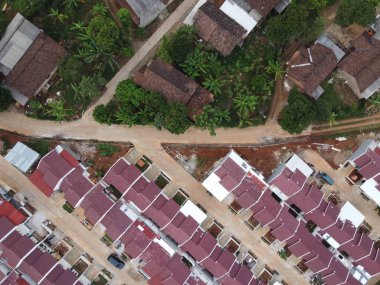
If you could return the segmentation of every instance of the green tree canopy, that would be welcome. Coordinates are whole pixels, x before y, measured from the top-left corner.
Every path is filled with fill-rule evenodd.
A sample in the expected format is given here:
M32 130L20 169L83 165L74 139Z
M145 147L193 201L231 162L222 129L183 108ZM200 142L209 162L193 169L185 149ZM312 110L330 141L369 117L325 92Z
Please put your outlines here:
M292 2L288 8L280 15L269 19L267 27L267 34L271 42L281 45L285 44L292 39L300 39L309 42L315 40L323 30L323 22L320 14L327 4L325 0L315 0L311 1L297 0Z
M210 135L215 136L216 132L215 133L216 128L220 126L225 122L227 123L231 121L229 110L225 109L222 109L218 107L214 107L210 105L203 107L203 113L200 115L196 117L196 125L202 129L200 130L209 130L210 134Z
M14 101L11 95L10 91L4 88L0 87L0 112L3 111L7 110L8 108Z
M120 39L120 29L116 24L110 17L106 16L95 16L90 22L88 28L88 33L91 38L99 47L102 51L107 52L113 53L117 50Z
M380 2L377 0L341 0L336 16L336 23L342 26L347 26L353 23L357 23L361 25L366 26L375 22L376 16L376 7Z
M80 80L85 68L83 62L76 56L71 55L64 57L58 64L58 73L64 83L74 83L79 81Z
M113 103L109 103L107 106L103 105L104 104L96 106L93 113L94 120L102 124L106 124L109 125L115 122L115 111L116 107Z
M195 34L194 26L183 25L179 30L172 34L168 36L164 37L162 45L158 53L160 58L161 58L169 63L173 63L178 66L185 61L190 53L192 53L195 47L197 38Z
M278 121L282 128L292 134L295 133L300 133L308 127L315 118L315 112L312 104L309 99L305 95L300 93L297 89L292 89L289 96L288 104L281 112L279 121Z
M181 134L185 132L189 127L190 126L190 122L187 116L187 107L179 103L170 103L167 109L167 113L165 115L163 127L172 133L177 134Z

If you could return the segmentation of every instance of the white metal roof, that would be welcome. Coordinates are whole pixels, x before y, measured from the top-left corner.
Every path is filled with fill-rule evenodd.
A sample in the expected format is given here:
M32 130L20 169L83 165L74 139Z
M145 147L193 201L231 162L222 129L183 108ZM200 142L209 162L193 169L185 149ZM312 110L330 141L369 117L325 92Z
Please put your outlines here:
M380 206L380 191L376 188L378 185L374 178L372 178L368 180L362 185L360 187L368 198L372 199L376 204Z
M244 10L237 4L234 2L230 0L225 0L220 9L222 11L236 22L246 30L248 35L251 32L257 24L257 22Z
M30 22L24 18L21 14L17 13L16 15L8 26L5 33L0 42L0 63L12 70L17 63L29 48L41 31L35 26Z
M228 196L229 192L219 183L221 180L214 172L210 174L202 184L210 193L220 201L221 201Z
M313 171L300 157L295 154L289 159L290 160L286 163L286 167L287 167L293 172L297 169L301 171L306 177L309 177L313 172Z
M190 216L200 224L207 218L207 215L197 206L192 202L189 200L181 207L180 212L183 213L186 217Z
M17 142L16 144L9 152L4 158L10 163L23 172L27 172L31 167L38 159L39 158L39 154L35 151L31 149L24 144L20 142Z
M160 238L160 239L155 238L153 241L158 244L171 256L173 256L175 254L175 250L164 240Z
M342 245L340 244L332 237L327 233L326 232L323 236L324 239L335 249L339 248Z
M355 227L359 227L361 225L365 218L366 217L349 202L346 202L342 208L338 217L340 219L343 221L348 220L352 222L352 223Z

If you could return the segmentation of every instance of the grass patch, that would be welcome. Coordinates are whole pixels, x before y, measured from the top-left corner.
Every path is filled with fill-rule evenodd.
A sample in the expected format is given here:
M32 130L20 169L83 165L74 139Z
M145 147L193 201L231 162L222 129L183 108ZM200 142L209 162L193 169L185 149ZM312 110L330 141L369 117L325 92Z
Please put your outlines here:
M67 201L62 207L64 210L70 214L74 211L74 209L70 204L69 205Z
M100 156L111 156L120 150L119 149L117 146L109 144L100 144L98 145L97 146L97 150Z

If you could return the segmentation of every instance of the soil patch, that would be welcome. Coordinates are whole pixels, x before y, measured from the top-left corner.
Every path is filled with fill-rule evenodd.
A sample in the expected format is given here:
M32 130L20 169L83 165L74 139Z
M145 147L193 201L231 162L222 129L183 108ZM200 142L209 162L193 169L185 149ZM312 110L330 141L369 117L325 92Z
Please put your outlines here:
M349 137L344 141L339 141L333 138L307 137L300 141L261 145L193 145L171 144L164 144L163 147L170 155L199 181L203 181L208 175L217 161L221 160L232 148L239 154L268 179L277 165L283 161L293 153L298 153L305 149L312 149L318 152L332 167L336 168L347 159L347 158L363 139L363 135L357 136ZM195 156L196 166L189 171L189 167L186 167L188 162L194 160Z
M4 155L19 141L27 145L38 152L43 156L58 145L61 144L66 144L80 157L83 162L89 166L88 170L91 176L96 180L105 174L106 171L121 157L125 156L133 146L131 143L105 143L94 141L70 140L54 139L56 138L48 139L35 138L16 134L0 130L0 139L3 143L3 150L0 150L0 154ZM100 146L105 146L103 145L110 146L114 151L107 153L100 151Z

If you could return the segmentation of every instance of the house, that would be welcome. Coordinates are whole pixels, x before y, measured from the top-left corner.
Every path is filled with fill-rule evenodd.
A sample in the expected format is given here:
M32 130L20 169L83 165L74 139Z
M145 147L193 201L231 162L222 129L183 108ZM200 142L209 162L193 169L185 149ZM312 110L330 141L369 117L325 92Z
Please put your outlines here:
M199 264L203 267L208 271L217 279L228 273L231 269L236 259L234 255L228 250L224 249L219 246L216 246L212 252L209 257L208 257Z
M355 184L359 185L363 195L374 201L376 204L380 206L380 160L380 143L372 140L364 140L358 148L347 160L343 166L345 168L349 167L353 169L345 179L351 184Z
M160 195L154 202L143 214L147 218L154 222L155 226L156 224L158 228L165 228L168 224L173 222L174 217L179 213L180 207L173 199L167 199L164 195Z
M209 2L207 0L197 11L194 17L194 23L198 36L224 56L230 55L234 48L242 43L244 38L248 35L249 31L237 22L238 16L234 17L235 19L228 16L225 11L238 6L234 6L228 1L224 2L230 7L226 7L224 11L219 9ZM252 30L256 23L253 19L248 16L247 19L250 19L250 29ZM238 15L245 15L243 13Z
M45 277L56 264L56 260L47 252L43 252L37 248L31 252L22 262L18 268L24 275L26 275L35 282L38 283ZM25 279L29 279L26 276Z
M4 238L14 230L15 226L7 217L0 217L0 241L4 240L2 239Z
M51 150L48 154L43 157L38 164L36 169L29 178L32 183L47 196L50 197L53 193L53 192L58 190L64 178L76 168L79 164L79 157L74 154L67 146L63 145L58 145L55 149Z
M17 142L15 146L10 150L4 158L6 160L17 168L24 173L28 172L29 169L35 164L38 159L40 155L36 152L24 144L20 142Z
M198 262L199 262L209 257L212 252L217 245L217 241L210 233L203 231L200 227L187 242L180 247L183 251L188 253L191 256Z
M368 99L370 97L375 93L380 90L380 39L372 36L365 32L362 36L352 41L352 51L339 65L339 69L341 73L354 93L360 98Z
M17 14L8 26L0 42L0 70L4 77L1 85L11 91L12 97L20 104L24 106L30 99L41 91L45 90L49 87L47 83L56 71L58 62L68 53L62 47L39 29L27 20L21 14Z
M305 215L305 219L309 221L311 221L315 224L321 229L323 230L332 225L337 221L340 211L340 210L336 205L331 202L327 202L324 200L322 200L318 208Z
M9 266L13 268L17 266L22 259L31 252L33 251L36 246L32 240L28 237L23 235L16 231L14 231L9 235L0 244L0 260Z
M128 256L131 259L138 259L144 252L153 241L154 239L158 237L151 229L140 220L136 220L128 229L120 239L120 240L124 246L124 254Z
M6 218L13 224L17 226L18 225L22 223L26 220L26 217L17 209L9 202L0 197L0 218Z
M105 187L101 183L97 183L93 188L86 196L82 201L80 205L84 210L84 214L87 220L90 224L94 226L102 219L115 203L111 198L109 198L105 192Z
M111 185L117 189L121 194L124 194L135 181L139 178L142 173L135 165L132 165L123 158L120 158L107 172L103 178L102 181L106 183L107 185Z
M141 0L137 1L133 0L117 0L117 2L120 7L124 7L128 9L131 13L132 18L133 22L141 28L145 27L155 20L162 12L166 10L166 5L169 0Z
M29 285L29 283L23 278L22 278L20 274L16 273L16 271L12 271L6 278L2 280L2 274L0 271L0 281L2 281L1 285Z
M286 162L281 164L275 169L273 173L268 180L270 184L270 188L272 192L276 194L281 200L285 201L294 195L301 190L304 186L307 180L314 172L312 168L303 161L300 157L295 154L293 154Z
M110 241L115 241L119 239L132 224L132 223L136 221L138 217L133 211L120 201L118 201L107 213L99 223L100 228L104 227L106 235L112 240Z
M78 277L70 270L69 269L65 269L60 265L56 265L43 280L40 284L43 285L66 285L70 284L74 285L82 285L81 281L77 281Z
M268 186L265 181L263 176L252 167L233 150L231 150L223 159L222 161L217 164L209 175L202 184L206 189L210 193L220 201L222 201L232 192L237 199L237 202L244 208L248 208L259 198L262 193Z
M260 225L264 227L276 220L283 206L273 197L270 191L265 191L263 195L260 198L250 209L251 209L253 213L253 217Z
M312 185L305 183L301 190L297 192L287 200L288 204L294 209L296 210L300 210L299 214L307 214L316 209L320 204L323 198L323 194L321 190L315 185L314 184Z
M191 216L185 216L183 213L179 212L171 222L161 230L163 233L168 236L172 239L178 244L181 245L188 241L196 231L198 229L199 225L197 221Z
M268 226L270 227L271 231L271 233L278 241L283 242L294 236L295 233L297 229L301 224L300 221L290 214L289 209L287 206L283 206L280 212L275 220L271 222Z
M150 181L146 178L142 176L132 185L123 197L131 206L139 212L145 211L155 200L161 192L163 190L158 187L154 181Z
M202 87L192 79L187 76L170 65L159 59L156 59L149 65L134 76L134 81L139 85L145 89L158 92L169 102L177 102L187 106L188 116L190 119L194 120L194 116L199 115L203 112L203 107L213 101L213 94Z
M294 53L290 60L286 63L288 68L286 76L293 83L303 92L315 99L317 99L323 94L324 90L320 85L337 66L340 60L344 57L345 53L327 36L319 37L314 44L308 48L302 47Z
M74 208L76 208L84 198L89 191L94 187L94 183L89 179L88 174L79 164L76 168L63 178L62 182L59 188L64 194L64 199Z
M248 284L249 285L254 285L257 280L255 279L253 274L249 268L245 265L240 264L236 262L235 262L229 273L225 275L218 280L221 284L242 285Z

